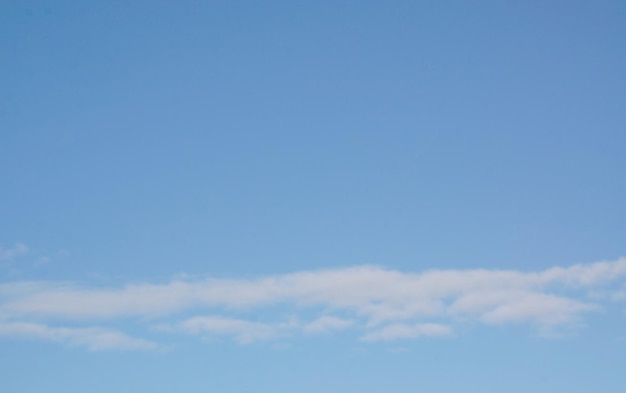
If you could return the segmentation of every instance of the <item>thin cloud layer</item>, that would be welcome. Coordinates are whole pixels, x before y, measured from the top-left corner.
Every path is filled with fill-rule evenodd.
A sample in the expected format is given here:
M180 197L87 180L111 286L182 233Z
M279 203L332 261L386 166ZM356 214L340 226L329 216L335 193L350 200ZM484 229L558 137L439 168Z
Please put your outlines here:
M322 334L334 332L344 330L349 328L354 325L354 321L346 319L329 316L323 316L304 326L303 331L308 334Z
M238 319L219 316L200 316L187 319L176 325L173 330L183 331L190 334L199 335L208 338L219 336L229 336L235 339L239 344L248 344L257 341L264 341L278 338L283 336L297 326L297 322L293 321L283 323L273 324L254 322Z
M0 285L0 321L19 323L23 321L45 322L50 320L79 322L94 321L113 323L119 320L156 321L172 327L170 331L206 336L228 336L243 344L259 341L282 338L286 335L324 333L349 329L354 330L365 341L386 341L431 336L450 336L455 325L469 321L487 324L530 324L540 331L549 331L578 324L586 314L602 309L604 300L588 296L594 291L608 290L620 295L626 273L626 258L615 261L553 268L537 272L526 272L507 270L433 270L420 273L406 273L373 266L359 266L350 268L300 272L248 280L227 279L177 280L164 284L134 284L119 288L93 288L53 282L37 283L17 282ZM247 314L278 307L292 313L297 320L306 320L301 315L317 314L313 321L305 322L276 322L245 319Z
M420 337L441 337L453 335L453 331L451 327L446 325L431 323L418 323L413 325L405 324L391 324L367 334L362 337L362 341L391 341L401 339L412 339Z
M24 255L28 253L29 251L28 247L21 243L17 243L12 247L6 248L0 245L0 260L11 260Z
M61 342L74 346L84 347L93 351L118 350L154 350L160 347L156 344L146 340L131 337L116 330L101 328L68 328L64 327L60 328L51 327L43 324L19 322L12 322L8 323L0 323L0 336L6 336L20 338L31 338L40 339L48 341Z

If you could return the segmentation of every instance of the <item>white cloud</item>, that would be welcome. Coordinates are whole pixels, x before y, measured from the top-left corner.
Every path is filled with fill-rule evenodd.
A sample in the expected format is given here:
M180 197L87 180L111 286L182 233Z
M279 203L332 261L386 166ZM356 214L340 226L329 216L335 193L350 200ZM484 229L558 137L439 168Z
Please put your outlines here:
M555 267L542 272L540 275L543 281L548 282L560 282L571 283L584 286L590 286L600 284L614 279L626 275L626 257L613 262L599 262L587 265L580 264L565 268L561 267Z
M350 326L362 326L368 339L400 336L413 337L428 336L425 322L435 319L450 325L465 321L493 324L528 323L542 330L577 324L586 314L602 307L611 298L588 296L623 284L626 273L626 259L565 267L553 267L543 271L529 272L506 270L433 270L420 273L407 273L371 266L301 272L250 279L213 279L195 280L182 277L165 284L134 284L119 288L91 288L55 282L41 283L16 282L0 285L0 321L26 319L44 321L49 319L98 320L113 321L124 316L143 320L147 317L174 326L170 319L181 313L213 311L236 313L238 318L200 316L188 319L177 326L179 330L192 334L230 336L242 343L281 337L289 332L315 333L344 329ZM264 321L249 321L240 317L253 310L269 308L281 307L297 315L311 309L324 311L318 320L296 326Z
M183 321L171 327L165 326L160 330L171 331L180 331L195 335L200 335L208 338L218 336L226 336L231 337L240 344L248 344L253 342L271 340L288 336L300 331L307 334L315 334L328 333L346 329L354 324L354 321L331 316L323 316L308 323L302 323L294 318L285 322L275 323L269 323L253 322L241 319L218 316L197 316Z
M519 297L514 300L501 304L483 314L482 319L488 323L533 322L540 325L551 326L572 322L583 312L597 310L596 306L565 298L549 295L537 293L530 293Z
M14 247L10 248L5 248L0 245L0 260L12 260L23 255L27 254L29 250L27 246L21 243L17 243Z
M52 327L42 324L23 322L11 322L7 323L0 323L0 336L4 336L41 339L50 341L61 342L74 346L81 346L93 351L116 350L153 350L158 348L157 344L146 340L130 337L116 330L100 328L78 328Z
M333 270L313 271L247 280L210 279L196 282L176 281L166 284L137 284L118 289L91 289L51 283L44 288L33 288L32 292L4 299L0 305L0 311L16 315L49 316L68 318L113 318L123 316L162 316L197 307L207 308L224 307L240 309L260 308L268 305L285 304L297 307L322 306L355 313L366 318L372 324L390 321L444 315L459 312L473 312L479 316L500 307L518 303L532 294L568 297L556 293L563 288L572 291L597 287L606 282L622 278L626 273L626 258L610 263L605 262L589 265L579 265L568 268L554 268L538 273L490 270L445 270L431 271L420 274L405 273L368 266ZM573 307L563 300L563 312L576 314L585 311L587 307ZM540 320L545 311L538 309L536 314L526 307L522 315Z
M391 341L401 339L412 339L425 336L430 337L441 337L453 335L453 329L446 325L431 323L419 323L414 325L404 324L392 324L367 334L361 338L364 341Z
M453 315L470 316L477 316L484 322L494 324L529 322L542 326L553 326L572 322L578 319L580 314L598 309L596 305L565 297L533 291L512 289L505 290L499 289L495 290L483 290L465 294L454 301L447 310Z
M323 316L321 317L306 325L305 325L303 329L305 333L309 334L313 334L328 333L334 331L343 330L348 328L354 324L354 321L335 317L331 316Z
M278 336L279 332L279 328L267 324L217 316L202 316L188 319L178 324L177 329L191 334L207 336L232 336L239 344L248 344L257 341L269 340Z

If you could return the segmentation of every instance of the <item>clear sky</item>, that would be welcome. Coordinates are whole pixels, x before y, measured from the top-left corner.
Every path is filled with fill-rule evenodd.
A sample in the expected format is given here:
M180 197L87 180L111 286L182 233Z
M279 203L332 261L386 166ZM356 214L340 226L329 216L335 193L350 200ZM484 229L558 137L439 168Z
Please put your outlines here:
M0 1L0 381L6 392L395 392L617 392L626 385L626 38L626 1L28 1Z

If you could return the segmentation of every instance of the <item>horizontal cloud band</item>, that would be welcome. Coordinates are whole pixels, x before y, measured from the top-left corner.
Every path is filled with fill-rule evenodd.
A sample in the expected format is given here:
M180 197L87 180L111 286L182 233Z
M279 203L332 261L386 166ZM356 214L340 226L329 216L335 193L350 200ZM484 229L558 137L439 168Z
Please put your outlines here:
M452 334L452 324L468 320L490 324L530 322L540 329L546 330L575 323L584 313L599 309L602 305L602 298L589 296L590 292L607 292L605 299L618 298L626 271L626 258L614 261L552 268L538 272L528 272L497 270L433 270L420 273L406 273L370 266L303 272L245 280L230 279L176 280L166 284L134 284L119 288L92 288L52 282L14 282L0 285L0 324L51 320L95 321L111 323L122 317L148 318L159 320L174 330L195 334L230 334L242 343L278 337L276 329L285 330L285 323L263 324L237 318L200 315L175 323L171 319L183 312L215 313L217 309L233 314L244 315L251 310L280 305L288 307L296 315L305 308L324 310L315 322L295 324L304 332L331 330L359 327L365 330L363 340L370 341L425 336L439 336Z

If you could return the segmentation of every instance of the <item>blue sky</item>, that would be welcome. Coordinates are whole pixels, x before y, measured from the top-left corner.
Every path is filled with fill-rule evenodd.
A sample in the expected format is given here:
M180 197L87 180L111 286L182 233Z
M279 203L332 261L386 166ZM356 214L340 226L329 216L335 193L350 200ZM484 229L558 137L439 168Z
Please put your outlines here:
M8 391L118 392L241 392L450 391L489 392L618 391L626 382L626 154L626 77L626 3L617 1L442 2L424 1L296 2L28 1L0 3L0 375Z

